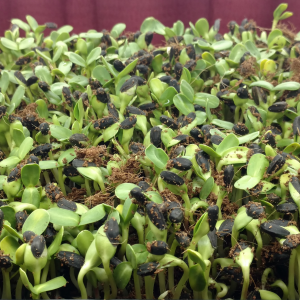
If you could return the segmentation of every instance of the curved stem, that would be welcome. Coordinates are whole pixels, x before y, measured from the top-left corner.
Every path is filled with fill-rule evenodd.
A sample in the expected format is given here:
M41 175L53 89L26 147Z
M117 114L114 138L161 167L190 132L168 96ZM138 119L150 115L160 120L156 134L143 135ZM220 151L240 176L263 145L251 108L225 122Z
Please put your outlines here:
M285 283L281 280L277 280L270 286L274 287L272 286L278 287L282 290L283 294L283 296L281 300L287 300L288 298L288 293L289 295L288 288Z
M94 141L93 146L97 146L103 139L104 138L102 134L101 136L100 136Z
M262 285L262 289L265 289L265 287L267 283L268 278L270 274L273 276L274 276L274 273L272 269L270 268L266 268L263 273L261 281Z
M82 268L81 268L79 273L78 276L77 280L79 289L81 294L81 299L87 299L87 291L83 281L84 277L86 274L90 269L90 267L84 267ZM107 297L104 299L108 299Z
M178 265L183 271L184 272L181 278L176 287L173 295L173 299L180 299L180 296L183 288L185 284L189 277L189 269L185 262L181 260L180 264L178 264Z
M227 288L226 284L222 283L218 283L222 290L221 291L217 293L217 297L220 298L221 298L225 297L228 291L228 286Z
M70 278L74 286L78 289L79 289L79 288L75 275L75 269L74 267L70 267Z

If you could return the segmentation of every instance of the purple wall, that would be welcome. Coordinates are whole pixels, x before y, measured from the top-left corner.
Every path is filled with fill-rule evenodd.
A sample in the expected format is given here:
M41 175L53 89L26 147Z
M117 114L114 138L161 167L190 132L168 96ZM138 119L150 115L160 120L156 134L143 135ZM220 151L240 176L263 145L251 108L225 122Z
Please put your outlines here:
M172 27L173 22L181 19L187 27L190 20L193 24L201 17L207 18L211 26L216 18L221 18L221 33L228 32L226 25L230 20L234 20L240 23L243 18L254 19L260 27L270 28L272 23L272 15L275 8L284 1L278 0L146 0L47 0L2 0L0 3L0 9L1 13L0 24L1 35L3 36L4 31L9 28L10 19L14 18L18 18L26 21L25 16L28 14L34 17L41 24L48 22L54 22L61 26L67 24L72 25L76 34L93 28L100 32L103 28L110 30L115 23L122 22L128 25L126 31L135 31L139 29L142 22L146 17L152 16L161 21L164 25ZM292 23L300 32L299 4L299 0L286 0L289 5L288 10L295 14L286 21Z

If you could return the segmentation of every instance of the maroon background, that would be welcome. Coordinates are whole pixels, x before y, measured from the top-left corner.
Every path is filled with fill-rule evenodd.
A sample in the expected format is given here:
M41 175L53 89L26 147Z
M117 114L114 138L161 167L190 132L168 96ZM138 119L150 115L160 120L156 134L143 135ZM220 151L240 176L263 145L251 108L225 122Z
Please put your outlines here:
M288 1L280 0L104 0L0 0L0 35L3 35L4 31L9 28L11 18L17 18L26 21L25 16L28 14L32 16L41 24L48 22L55 22L59 27L68 24L74 27L74 33L84 32L90 29L95 29L98 31L105 29L110 30L115 23L124 22L127 26L126 31L135 31L139 29L142 22L146 17L152 16L159 20L166 26L172 27L173 23L180 19L187 27L190 20L193 24L201 17L207 18L211 26L216 18L221 18L221 34L228 31L226 26L230 20L234 20L239 23L246 17L249 19L254 19L260 27L270 28L272 24L273 11L280 3L285 2L289 4L288 10L293 12L294 16L285 21L294 25L297 33L300 29L299 7L300 5L300 0L292 0Z

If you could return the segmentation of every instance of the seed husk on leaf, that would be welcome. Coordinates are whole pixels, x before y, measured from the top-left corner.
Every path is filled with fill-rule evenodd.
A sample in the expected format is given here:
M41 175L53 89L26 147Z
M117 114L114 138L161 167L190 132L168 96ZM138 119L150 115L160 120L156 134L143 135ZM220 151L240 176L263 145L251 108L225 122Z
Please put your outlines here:
M292 198L288 198L286 202L278 205L277 204L276 209L278 212L285 213L295 213L297 210L298 209L296 204L295 203Z
M44 237L42 235L38 235L34 237L31 244L31 251L34 257L36 258L40 258L46 246L46 243Z
M185 158L179 157L177 158L175 158L169 161L173 165L171 166L179 170L186 171L190 169L191 169L192 165L191 161Z
M271 112L277 113L279 112L283 112L287 109L288 105L286 102L278 102L274 104L270 106L269 106L268 110Z
M116 219L115 218L111 218L106 222L104 231L105 231L107 237L113 245L117 246L118 242L119 244L120 236L120 230L119 225Z
M162 241L156 241L156 240L151 243L147 244L147 248L150 253L156 255L163 255L167 253L168 249L168 244L166 242Z
M177 241L181 247L185 248L189 247L191 240L189 236L188 236L186 232L182 231L181 232L177 232L175 235L175 237Z
M57 206L60 208L72 211L76 212L75 211L77 210L77 206L75 202L68 200L64 198L61 199L57 201Z
M159 263L155 262L149 262L140 265L137 270L137 275L144 277L145 276L149 276L154 274L157 269L159 265Z
M163 230L166 229L166 225L164 217L162 213L159 209L158 205L155 203L151 202L146 205L146 212L150 220L159 230Z
M25 231L23 234L23 238L25 243L27 243L31 241L36 235L33 231Z
M249 133L249 129L247 128L245 124L241 123L238 123L234 125L232 129L235 134L241 135L245 135Z
M121 121L120 128L123 129L130 129L135 126L135 125L137 121L137 120L136 116L132 115L134 116L129 116L131 117L127 118L122 122Z
M205 152L202 150L201 150L195 154L197 164L203 169L205 173L209 171L210 169L209 155Z
M46 144L38 146L33 150L30 152L36 156L41 156L43 158L47 157L48 153L51 151L52 147L52 145L48 143L46 143Z
M175 173L168 171L162 171L160 174L161 178L167 183L173 185L180 186L184 184L184 180L180 176Z
M178 125L176 121L175 120L164 115L161 115L160 119L161 123L162 123L172 129L178 129Z
M39 129L42 134L44 135L48 135L50 130L50 127L48 123L44 122L45 123L41 123L39 126Z
M142 204L144 204L147 200L146 196L143 194L143 190L139 187L137 187L133 188L130 192L130 195L134 198L139 202Z
M268 234L273 237L284 238L286 238L290 233L289 231L283 228L282 227L275 224L273 224L269 222L265 222L261 224L260 229L264 232Z
M264 212L264 208L260 203L256 202L253 202L246 205L246 211L247 215L253 218L253 219L257 219L261 217Z
M211 206L207 209L208 215L208 219L210 230L211 231L213 231L218 220L219 208L217 205L213 205L215 206Z
M158 148L161 146L162 140L161 142L161 137L162 129L160 127L156 126L152 128L150 132L150 140L153 145Z
M81 147L85 147L83 146L85 145L80 142L86 142L88 141L88 137L86 135L77 133L70 136L69 140L70 142L73 146Z
M217 232L217 235L221 237L227 236L231 234L234 223L234 220L232 219L226 219L220 226Z
M16 212L15 216L16 220L16 227L20 230L25 222L28 216L26 212L22 211L18 211L20 212Z
M220 136L216 135L212 135L211 138L211 142L216 145L219 145L223 140L224 139Z
M80 255L79 254L67 251L61 251L57 253L56 258L60 260L61 262L67 266L79 269L83 266L84 262L84 258Z
M281 169L285 163L285 159L282 155L278 154L273 158L273 159L268 168L266 172L267 175L271 175Z

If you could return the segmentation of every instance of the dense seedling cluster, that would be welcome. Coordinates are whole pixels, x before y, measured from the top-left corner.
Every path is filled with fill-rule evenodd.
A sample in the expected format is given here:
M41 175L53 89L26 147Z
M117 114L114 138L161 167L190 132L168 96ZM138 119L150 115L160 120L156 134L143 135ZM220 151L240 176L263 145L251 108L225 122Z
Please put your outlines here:
M260 32L254 21L243 20L240 26L234 20L228 24L229 32L223 35L219 33L220 19L210 28L206 19L200 19L187 29L180 20L169 28L153 18L146 19L136 33L127 33L125 24L117 24L109 31L98 32L94 30L71 36L72 27L68 25L58 29L52 22L39 26L33 17L27 16L27 23L17 19L11 20L11 27L0 40L0 88L0 258L2 299L94 298L99 299L282 299L297 300L300 295L300 234L299 229L300 179L300 37L279 22L293 14L285 11L288 5L282 4L275 10L272 30ZM154 33L165 37L164 47L154 47L151 43ZM47 38L43 33L46 28L54 29ZM25 38L18 37L24 30Z

